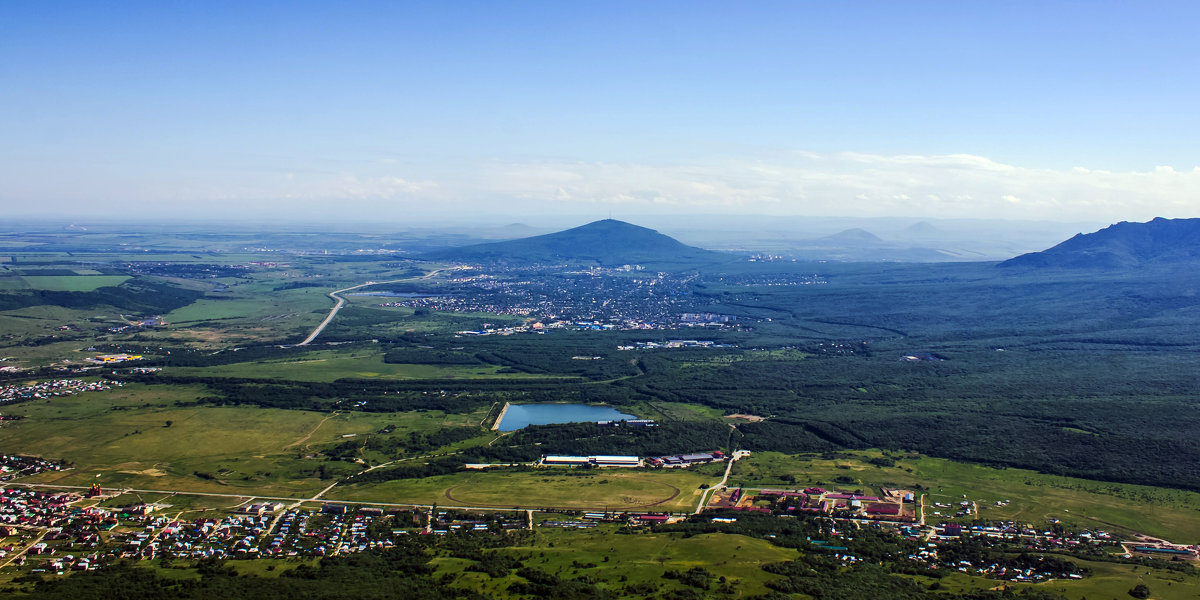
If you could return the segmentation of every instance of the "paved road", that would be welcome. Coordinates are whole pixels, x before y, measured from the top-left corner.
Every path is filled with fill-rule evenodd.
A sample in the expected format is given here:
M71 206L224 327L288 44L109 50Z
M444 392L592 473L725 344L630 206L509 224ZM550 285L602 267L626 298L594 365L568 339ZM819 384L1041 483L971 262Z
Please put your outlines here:
M357 285L333 291L327 295L335 301L335 305L324 319L305 340L296 345L298 346L304 346L308 345L318 337L329 324L345 304L345 300L339 294L364 287L375 285L403 282L411 280L415 278L406 278L402 279L383 281L370 281ZM441 269L436 269L416 279L428 279L441 271Z

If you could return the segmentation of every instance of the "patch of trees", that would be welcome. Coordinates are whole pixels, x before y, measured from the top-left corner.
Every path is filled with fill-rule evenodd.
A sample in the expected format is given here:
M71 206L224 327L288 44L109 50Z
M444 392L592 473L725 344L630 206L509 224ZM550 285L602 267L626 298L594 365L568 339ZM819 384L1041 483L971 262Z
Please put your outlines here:
M178 263L162 262L133 262L125 265L130 272L148 275L192 279L201 279L247 277L251 271L250 267L243 265L232 265L226 264L182 262Z
M155 385L205 385L214 395L200 399L202 403L245 405L318 411L337 410L351 410L367 412L393 412L419 410L440 410L452 413L466 413L496 402L553 402L557 401L602 402L617 405L629 403L632 399L628 389L609 386L589 386L578 381L547 378L526 380L504 379L428 379L424 380L342 379L331 382L296 382L277 379L179 376L155 373L119 375L120 380Z
M793 518L783 519L767 514L725 510L695 515L679 523L653 526L652 531L679 533L689 536L707 533L724 533L735 534L767 540L774 545L816 552L829 552L812 541L831 541L832 537L832 522L825 518L817 518L804 514L797 515ZM917 543L897 536L892 532L871 526L861 528L844 538L836 538L837 545L848 547L845 552L869 561L900 563L907 562L905 557L919 550ZM735 518L736 522L724 523L711 521L712 516Z
M151 570L124 563L67 577L39 580L24 597L34 600L107 600L114 597L192 600L252 598L266 600L293 600L297 598L325 598L339 600L361 600L365 598L416 600L439 600L481 598L476 592L440 585L431 578L432 569L428 563L433 555L420 541L400 539L394 549L326 557L315 566L301 565L276 577L239 576L235 570L217 562L201 563L198 569L203 577L196 579L163 578Z
M308 288L330 287L328 283L315 282L311 281L292 281L275 287L272 291L281 291Z
M0 310L9 310L46 305L77 309L90 309L109 306L133 313L148 314L162 314L190 304L202 296L203 292L181 288L160 280L146 277L135 277L115 286L102 287L89 292L42 290L24 290L0 294Z
M616 595L591 583L577 579L565 579L553 574L530 567L522 567L516 571L516 575L525 581L514 582L508 587L507 591L513 594L538 598L551 598L565 600L574 600L599 599L597 600L616 599Z
M283 380L177 376L151 374L122 376L122 380L158 384L205 385L214 395L201 398L199 402L220 405L254 405L266 407L319 411L338 410L353 410L367 412L394 412L418 410L440 410L453 413L469 412L503 398L510 393L511 382L490 386L483 380L473 380L466 386L455 380L435 381L340 380L333 382L295 382ZM452 390L456 387L467 387L469 391Z
M514 348L510 350L494 350L479 352L476 356L480 361L509 368L516 372L539 374L571 375L593 379L608 379L636 375L638 370L629 362L629 358L622 354L610 354L611 348L600 351L593 348L577 349L557 347L550 345L542 347L530 346ZM578 359L574 356L583 356L587 358Z
M667 570L663 575L664 578L677 580L684 585L702 590L708 590L717 579L707 569L697 566L685 571L675 570Z
M455 427L426 431L417 431L402 435L374 434L342 442L325 453L331 457L339 459L354 459L361 450L370 450L391 458L397 458L406 455L427 453L442 447L480 435L480 429L472 427Z
M767 582L767 587L781 594L803 594L816 600L857 600L863 598L885 598L899 600L998 600L1003 599L1038 600L1061 600L1062 596L1030 587L1015 594L1011 591L981 590L950 594L940 591L932 591L913 580L897 576L884 565L859 563L847 568L843 563L826 556L806 554L793 561L768 565L764 569L773 574L780 575L785 579Z
M394 466L362 472L351 477L347 482L354 483L376 483L404 479L417 479L450 474L461 471L466 461L459 457L453 456L451 457L435 458L428 461L415 461L403 463Z
M418 348L392 348L385 353L383 359L384 363L399 364L459 365L475 365L484 364L481 360L472 354L445 350Z

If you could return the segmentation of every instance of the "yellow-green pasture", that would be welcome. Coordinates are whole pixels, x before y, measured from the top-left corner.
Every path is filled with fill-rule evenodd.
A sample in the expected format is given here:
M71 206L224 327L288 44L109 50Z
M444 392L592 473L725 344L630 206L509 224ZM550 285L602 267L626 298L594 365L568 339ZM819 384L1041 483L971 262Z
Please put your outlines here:
M618 468L603 468L581 471L565 467L547 467L531 471L518 471L499 469L464 472L418 479L402 479L373 484L356 484L341 486L331 491L326 498L344 500L500 508L525 508L640 510L659 512L680 512L694 509L699 498L701 484L714 482L714 477L682 469L660 470L638 470Z
M52 275L42 276L26 275L21 278L27 283L29 287L36 290L57 291L88 292L104 287L117 286L130 278L129 276L119 275L66 275L56 276Z

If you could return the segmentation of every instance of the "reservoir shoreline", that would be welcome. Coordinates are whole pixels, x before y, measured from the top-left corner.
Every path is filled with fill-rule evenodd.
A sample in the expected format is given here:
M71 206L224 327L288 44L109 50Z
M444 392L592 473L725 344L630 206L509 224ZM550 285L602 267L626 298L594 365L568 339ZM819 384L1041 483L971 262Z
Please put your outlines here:
M636 416L620 412L611 406L562 402L564 403L552 403L506 404L493 426L493 430L505 432L518 430L530 425L540 425L613 421L638 418Z
M509 409L510 403L506 402L494 422L491 428L492 431L496 431L499 427Z

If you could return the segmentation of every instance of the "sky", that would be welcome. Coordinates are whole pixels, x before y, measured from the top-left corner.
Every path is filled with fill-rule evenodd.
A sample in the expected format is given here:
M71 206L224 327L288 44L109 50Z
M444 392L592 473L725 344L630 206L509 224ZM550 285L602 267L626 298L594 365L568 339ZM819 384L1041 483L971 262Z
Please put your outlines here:
M1200 2L618 2L18 2L0 2L0 215L76 217L414 222L432 219L536 220L537 215L714 214L1118 221L1200 216Z

